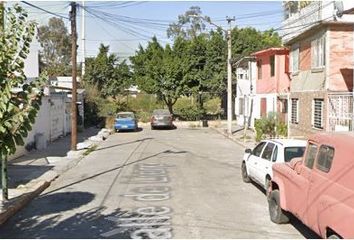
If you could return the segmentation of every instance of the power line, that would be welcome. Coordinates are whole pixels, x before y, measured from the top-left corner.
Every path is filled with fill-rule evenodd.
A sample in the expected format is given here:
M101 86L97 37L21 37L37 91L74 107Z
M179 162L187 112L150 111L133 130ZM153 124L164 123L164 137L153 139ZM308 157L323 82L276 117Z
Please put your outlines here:
M40 10L49 14L56 16L60 18L63 18L69 20L69 18L58 14L42 8L32 4L26 1L20 1L23 3L27 5Z

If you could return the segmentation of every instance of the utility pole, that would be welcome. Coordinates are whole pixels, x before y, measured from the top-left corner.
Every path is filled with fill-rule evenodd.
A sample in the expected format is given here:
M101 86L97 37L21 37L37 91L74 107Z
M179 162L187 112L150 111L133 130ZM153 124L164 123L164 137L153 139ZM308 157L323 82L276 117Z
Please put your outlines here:
M8 199L8 177L7 160L6 156L0 156L1 158L1 181L2 195L3 201L9 200ZM5 44L5 11L4 2L2 1L0 1L0 28L1 44Z
M227 62L227 111L227 131L230 136L232 133L232 58L231 54L232 44L231 32L232 28L231 23L233 21L235 21L235 17L232 18L228 17L226 19L229 25L229 29L227 32L228 55Z
M76 10L77 6L75 2L71 2L71 8L70 15L71 27L72 49L72 93L71 114L71 150L76 151L77 149L76 144L77 146L77 83L76 79L77 71L77 43L76 22Z
M82 80L85 73L85 62L86 54L85 56L86 51L85 38L85 8L84 10L85 5L85 1L82 1L81 12L81 35L82 59L81 80Z

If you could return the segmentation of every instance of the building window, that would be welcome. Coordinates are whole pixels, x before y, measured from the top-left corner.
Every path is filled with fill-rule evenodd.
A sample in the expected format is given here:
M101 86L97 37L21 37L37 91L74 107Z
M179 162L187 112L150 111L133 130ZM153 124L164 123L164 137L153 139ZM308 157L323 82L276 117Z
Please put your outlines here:
M271 76L272 78L275 74L275 56L273 55L271 56L270 57L270 64L271 72L270 70L271 74Z
M258 60L257 63L257 68L258 72L257 70L258 74L258 79L261 79L262 77L262 60Z
M324 67L325 65L325 35L322 36L316 39L311 42L311 50L312 68L317 68Z
M281 113L288 113L288 100L286 99L281 99L280 104L281 102Z
M312 124L314 128L323 129L323 105L324 103L323 99L315 99L314 98L313 103L312 110L313 108L312 120Z
M297 124L298 122L298 99L291 99L291 123Z
M299 70L299 48L298 44L294 46L293 47L290 55L291 67L291 72L294 73L298 72Z
M327 173L330 170L332 163L334 155L334 148L328 146L322 145L319 150L317 161L316 168L322 171Z
M244 106L245 106L244 102L244 98L239 98L239 115L244 115Z

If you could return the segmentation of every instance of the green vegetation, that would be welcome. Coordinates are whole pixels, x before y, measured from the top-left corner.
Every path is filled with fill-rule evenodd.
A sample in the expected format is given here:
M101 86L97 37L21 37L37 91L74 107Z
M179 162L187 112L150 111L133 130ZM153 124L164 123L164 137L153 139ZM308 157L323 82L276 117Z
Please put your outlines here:
M13 7L8 9L6 13L6 27L0 24L0 42L1 40L0 49L0 109L0 156L2 168L2 176L3 198L7 200L7 173L6 168L8 155L15 153L17 145L24 145L24 139L32 128L32 125L35 121L36 116L39 110L43 93L43 88L47 78L43 76L36 80L28 82L24 73L24 62L30 50L30 44L34 36L36 26L34 22L27 21L27 13L17 4ZM0 4L0 19L4 18L4 9L2 4Z
M275 115L277 113L270 113L267 118L263 118L255 120L256 140L257 142L268 137L277 137L281 136L282 137L286 137L287 135L287 124L284 123L276 120L277 119Z

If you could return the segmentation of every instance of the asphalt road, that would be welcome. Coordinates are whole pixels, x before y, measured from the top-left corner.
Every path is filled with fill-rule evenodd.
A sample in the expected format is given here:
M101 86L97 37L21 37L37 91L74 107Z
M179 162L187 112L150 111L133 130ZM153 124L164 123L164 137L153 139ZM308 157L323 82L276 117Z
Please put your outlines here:
M29 205L0 228L0 238L301 238L314 236L304 226L296 221L292 224L284 225L273 224L269 218L266 198L263 192L253 184L246 184L241 181L240 167L243 151L241 147L210 129L193 129L155 130L145 129L139 132L123 133L115 133L96 150L82 160L78 165L59 177L50 187Z

